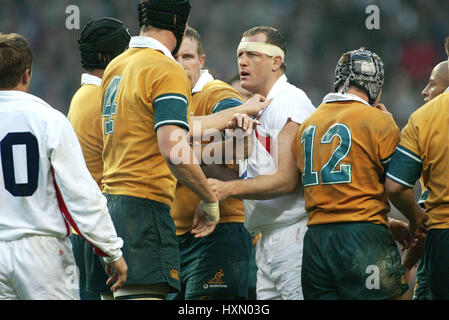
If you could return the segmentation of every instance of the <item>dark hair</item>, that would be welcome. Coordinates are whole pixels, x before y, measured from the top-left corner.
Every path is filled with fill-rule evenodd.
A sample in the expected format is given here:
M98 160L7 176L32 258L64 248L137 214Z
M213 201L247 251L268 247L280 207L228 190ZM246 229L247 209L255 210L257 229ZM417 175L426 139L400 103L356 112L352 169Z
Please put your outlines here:
M176 46L171 53L175 55L180 48L187 24L187 22L191 7L189 0L140 0L138 7L138 14L139 24L141 28L141 32L145 32L151 30L145 27L150 26L157 28L171 31L175 36L177 41Z
M0 89L11 89L18 85L21 77L26 70L32 68L32 52L25 38L17 33L5 34L0 34Z
M287 45L285 40L283 36L280 31L273 27L267 26L257 26L248 30L243 33L242 37L248 37L253 36L257 34L262 33L266 35L266 43L271 44L277 46L283 50L285 57L287 54ZM282 62L281 68L284 73L287 67L285 61Z
M186 31L184 38L189 38L196 41L197 45L197 49L198 57L201 57L204 53L203 45L201 37L199 33L193 28L189 26L187 26Z

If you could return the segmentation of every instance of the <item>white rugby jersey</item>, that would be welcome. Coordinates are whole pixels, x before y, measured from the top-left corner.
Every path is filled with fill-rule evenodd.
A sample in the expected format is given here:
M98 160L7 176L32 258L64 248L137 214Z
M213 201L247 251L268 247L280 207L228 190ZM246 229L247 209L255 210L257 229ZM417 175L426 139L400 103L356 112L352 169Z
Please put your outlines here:
M29 235L46 235L58 237L70 236L71 230L70 226L95 248L96 253L103 257L109 264L121 257L122 238L118 238L106 205L106 200L88 170L76 135L67 118L42 100L30 94L18 91L0 91L0 240L16 240Z
M300 124L316 109L305 93L300 89L289 83L286 76L282 75L273 86L268 94L267 99L274 98L270 105L264 109L259 119L260 123L256 128L253 134L255 141L251 155L240 167L240 179L247 179L274 172L276 168L275 160L272 155L273 145L278 135L289 119ZM301 187L299 185L294 192L274 199L264 200L244 200L245 220L245 225L249 232L257 232L260 228L268 226L287 225L299 221L307 214L304 208L304 199Z

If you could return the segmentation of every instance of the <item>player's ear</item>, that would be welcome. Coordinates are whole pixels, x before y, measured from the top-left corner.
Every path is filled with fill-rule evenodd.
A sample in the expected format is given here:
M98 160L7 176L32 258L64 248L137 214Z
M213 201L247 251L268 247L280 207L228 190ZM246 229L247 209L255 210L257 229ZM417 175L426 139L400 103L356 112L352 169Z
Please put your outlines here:
M206 55L204 54L202 55L201 55L199 60L200 64L200 69L203 69L205 63Z
M283 61L281 56L274 56L276 57L272 57L272 71L277 71L281 68Z
M373 102L373 106L377 106L375 105L379 104L381 98L382 92L382 88L379 92L379 93L374 103Z
M29 87L31 81L32 73L31 69L29 68L27 68L22 75L21 79L22 85L26 86L24 87Z

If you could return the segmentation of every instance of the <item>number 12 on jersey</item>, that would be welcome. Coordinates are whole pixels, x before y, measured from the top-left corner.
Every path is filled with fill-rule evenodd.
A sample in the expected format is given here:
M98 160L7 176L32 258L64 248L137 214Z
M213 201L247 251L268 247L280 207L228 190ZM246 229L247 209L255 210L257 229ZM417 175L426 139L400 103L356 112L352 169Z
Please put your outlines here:
M330 184L351 183L352 179L351 164L343 164L342 162L348 155L351 149L352 143L352 134L350 128L344 124L338 123L330 127L322 137L320 143L321 144L330 144L336 136L340 142L333 152L330 158L321 168L319 172L313 170L313 158L316 148L323 148L321 145L315 146L315 137L317 126L310 126L305 129L301 137L301 143L304 147L304 172L302 175L303 186L311 186L320 184L318 176L320 175L321 184Z

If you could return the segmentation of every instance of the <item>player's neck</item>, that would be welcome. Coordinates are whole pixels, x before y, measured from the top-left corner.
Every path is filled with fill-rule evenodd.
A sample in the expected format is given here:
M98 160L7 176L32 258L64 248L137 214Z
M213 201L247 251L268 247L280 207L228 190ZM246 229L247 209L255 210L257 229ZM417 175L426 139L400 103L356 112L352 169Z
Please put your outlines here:
M104 70L102 69L94 69L87 72L90 75L95 76L101 79L102 79L102 78L104 74Z
M18 85L12 88L0 88L0 91L21 91L27 93L28 91L28 87L23 86L25 85L19 84Z
M17 85L11 88L0 88L0 91L6 90L4 91L21 91L27 93L29 90L29 88L31 80L31 72L28 68L24 73L20 79L20 80Z
M277 73L273 73L271 77L266 81L265 82L263 86L257 91L259 92L255 92L252 94L259 94L265 97L267 97L269 93L272 89L275 84L282 75L284 75L284 73L282 72L275 72Z
M346 93L355 95L362 99L368 103L369 101L368 95L362 90L356 87L350 86L346 92ZM341 89L339 92L341 93Z
M177 41L174 35L171 31L162 29L153 28L149 29L151 30L143 31L141 29L140 36L144 36L153 38L161 43L171 52L175 49L177 42Z

